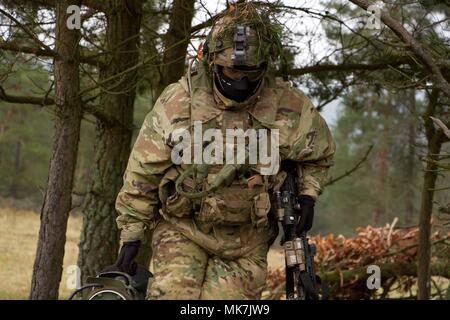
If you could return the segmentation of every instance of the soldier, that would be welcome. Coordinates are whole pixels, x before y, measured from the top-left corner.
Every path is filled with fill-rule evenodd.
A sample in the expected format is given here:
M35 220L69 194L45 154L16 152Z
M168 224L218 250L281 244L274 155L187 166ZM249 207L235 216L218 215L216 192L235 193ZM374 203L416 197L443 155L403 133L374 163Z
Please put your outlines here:
M265 129L278 132L280 159L297 161L301 173L299 189L302 212L302 228L306 231L312 227L315 202L322 189L335 149L334 143L326 123L305 95L282 80L273 76L274 63L281 52L281 43L278 26L272 23L266 14L253 5L245 2L231 7L215 22L203 49L203 56L194 73L189 73L165 89L144 122L132 151L124 177L124 184L117 198L116 207L120 214L117 220L123 244L116 265L120 270L133 274L136 265L133 261L144 238L144 230L153 229L152 241L154 278L148 289L148 299L259 299L266 282L268 249L279 232L269 196L283 182L283 171L277 171L270 175L261 175L262 164L236 167L226 178L215 190L209 190L223 173L227 164L173 164L172 151L177 142L174 138L176 130L192 130L194 123L202 123L202 130L214 128L227 135L226 129Z

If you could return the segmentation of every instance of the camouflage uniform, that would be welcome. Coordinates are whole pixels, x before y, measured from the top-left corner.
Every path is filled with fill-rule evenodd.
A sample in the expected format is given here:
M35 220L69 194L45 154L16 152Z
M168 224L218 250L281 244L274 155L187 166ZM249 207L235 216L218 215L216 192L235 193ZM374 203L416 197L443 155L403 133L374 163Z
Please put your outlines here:
M277 223L267 195L278 187L283 178L282 172L266 178L258 174L261 166L254 166L251 176L246 179L236 178L231 185L220 188L210 195L199 199L187 199L173 190L174 182L190 165L174 165L171 160L171 151L174 145L173 134L176 129L192 130L194 121L200 121L204 128L217 128L223 131L227 128L262 128L279 130L280 158L293 160L299 163L301 175L300 193L315 198L319 195L335 150L334 143L326 123L304 94L280 79L276 79L268 72L256 94L241 104L226 98L214 87L206 65L201 64L190 82L184 77L176 83L169 85L160 96L152 110L146 117L132 151L124 177L124 185L117 198L116 207L120 214L117 220L122 241L144 240L144 229L154 229L152 240L154 278L148 292L150 299L259 299L265 284L267 268L267 253L270 245L278 233ZM207 178L200 183L205 189L224 165L210 165ZM198 182L193 179L185 179L185 189L194 188Z

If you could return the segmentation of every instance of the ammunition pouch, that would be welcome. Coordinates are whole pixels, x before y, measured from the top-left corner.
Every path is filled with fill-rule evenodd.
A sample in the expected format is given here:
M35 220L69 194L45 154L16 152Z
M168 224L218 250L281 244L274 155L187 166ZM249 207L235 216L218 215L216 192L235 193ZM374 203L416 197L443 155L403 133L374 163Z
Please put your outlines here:
M268 215L270 211L271 207L270 197L268 193L264 192L259 194L254 198L254 206L252 212L252 222L255 227L260 228L267 226L268 222Z
M193 210L193 204L192 200L188 198L177 193L175 189L175 182L178 177L180 173L175 167L171 167L167 172L162 179L159 186L158 190L159 198L161 202L162 206L162 210L170 216L174 216L179 218L188 217L192 216ZM188 188L192 188L192 179L186 178L183 184Z
M237 225L251 223L255 226L260 227L266 226L268 222L268 215L271 206L269 196L266 191L266 187L262 182L262 179L251 179L253 180L260 180L262 183L252 183L250 186L250 179L244 182L238 181L233 182L230 186L226 186L219 189L202 199L200 209L196 216L196 220L206 223L210 223L216 225ZM207 180L204 185L204 188L208 188L210 184L214 181L215 175L210 173Z

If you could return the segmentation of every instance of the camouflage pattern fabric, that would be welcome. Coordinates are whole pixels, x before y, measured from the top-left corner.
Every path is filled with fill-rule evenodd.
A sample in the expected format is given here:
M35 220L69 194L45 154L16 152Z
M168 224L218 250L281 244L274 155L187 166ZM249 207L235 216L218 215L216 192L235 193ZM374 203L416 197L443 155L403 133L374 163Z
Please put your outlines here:
M232 106L234 101L223 98L215 99L216 93L202 81L202 75L198 74L198 85L194 90L194 96L190 99L185 78L167 87L157 101L151 112L147 115L131 153L124 177L124 184L117 198L116 207L120 215L117 219L122 241L143 240L143 228L153 228L155 221L161 218L158 212L160 205L158 195L158 186L167 170L173 165L170 155L172 145L171 136L176 129L187 128L195 121L206 123L220 116L223 110ZM317 198L327 177L327 172L332 163L335 147L327 124L306 96L299 90L291 87L280 79L273 81L267 77L265 86L255 98L256 102L246 109L253 118L255 126L259 125L270 129L274 128L279 130L281 159L289 159L298 161L302 175L300 193Z
M165 195L163 201L174 200L165 192L159 192L162 185L169 185L174 167L178 173L187 169L186 165L175 166L171 160L171 151L174 146L173 133L178 129L192 130L193 123L198 120L207 127L223 127L225 111L239 110L246 122L243 127L274 129L279 130L281 160L288 159L298 162L301 175L300 193L315 198L319 196L335 151L335 146L327 125L310 101L302 92L268 73L256 94L243 103L237 103L221 95L211 82L206 65L200 65L196 75L192 77L192 87L188 87L188 81L183 77L179 82L169 85L160 96L152 110L146 117L131 153L124 177L124 184L117 198L116 207L120 214L117 221L122 241L144 240L144 229L155 229L152 241L154 252L153 261L155 276L149 291L149 298L157 299L257 299L260 295L266 276L266 257L269 245L276 235L277 229L273 223L256 225L245 220L237 226L209 223L199 220L196 209L182 210L186 215L170 214L166 203L162 206L160 195ZM217 194L226 194L227 188L218 189ZM269 220L274 221L273 211L269 211ZM193 205L188 200L179 203ZM242 212L251 217L252 212ZM220 210L226 210L226 203Z
M268 248L268 244L262 244L244 256L234 260L229 260L213 255L208 254L202 247L186 238L172 225L162 220L155 229L152 242L153 252L153 270L154 278L149 287L147 299L176 299L180 300L197 299L207 300L216 299L224 300L231 299L241 300L246 299L259 299L264 288L266 279L267 264L266 257Z

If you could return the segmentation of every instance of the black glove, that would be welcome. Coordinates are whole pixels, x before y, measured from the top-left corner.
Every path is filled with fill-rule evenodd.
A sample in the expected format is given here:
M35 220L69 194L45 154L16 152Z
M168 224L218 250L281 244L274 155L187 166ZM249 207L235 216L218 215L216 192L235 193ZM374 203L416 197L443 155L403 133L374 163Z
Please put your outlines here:
M314 215L314 210L315 200L310 196L306 195L303 195L299 196L299 201L301 209L301 215L299 223L297 226L297 233L299 236L302 232L306 232L308 231L312 228Z
M124 242L120 251L118 257L116 261L113 265L106 267L102 272L113 271L118 271L126 273L131 276L136 275L137 264L134 260L138 253L141 242L139 241Z

